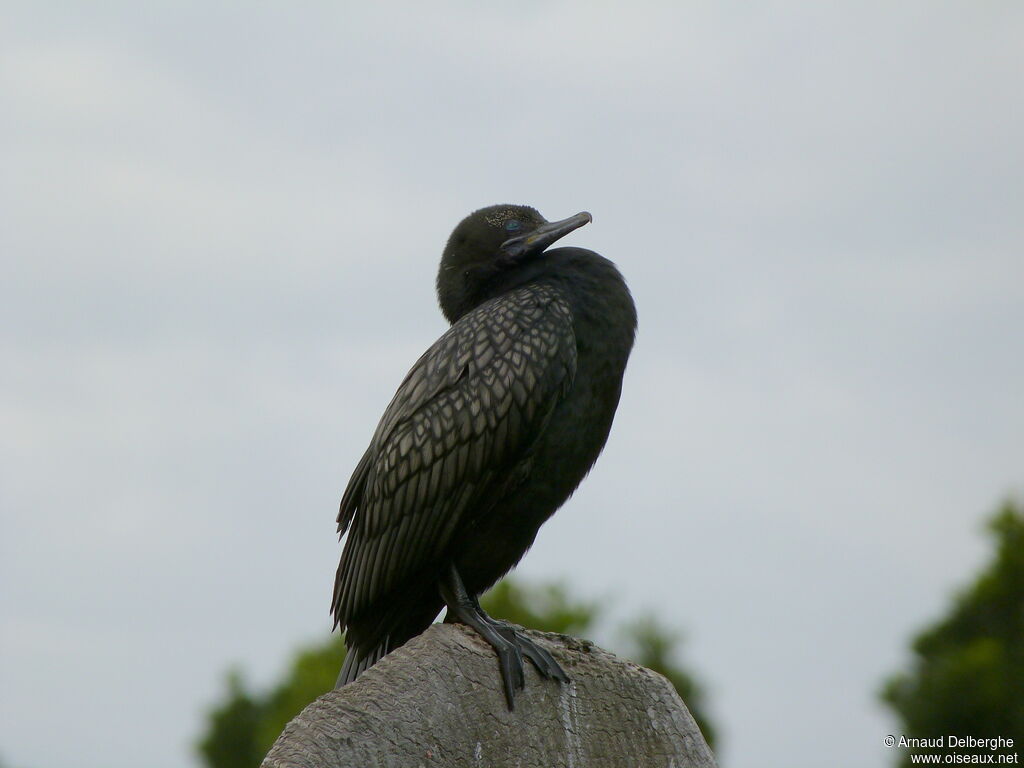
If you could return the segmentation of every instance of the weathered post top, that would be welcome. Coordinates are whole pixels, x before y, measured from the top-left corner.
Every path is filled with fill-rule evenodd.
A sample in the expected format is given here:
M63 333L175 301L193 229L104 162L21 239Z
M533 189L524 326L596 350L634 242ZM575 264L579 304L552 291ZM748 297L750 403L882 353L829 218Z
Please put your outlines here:
M573 680L568 686L540 678L530 666L525 689L517 698L515 711L509 712L498 676L494 651L470 629L456 624L435 625L383 659L354 682L319 698L288 725L263 762L263 768L415 768L440 765L446 768L593 768L630 767L715 768L714 757L685 705L665 677L617 657L585 641L566 636L529 631L529 635L549 649Z

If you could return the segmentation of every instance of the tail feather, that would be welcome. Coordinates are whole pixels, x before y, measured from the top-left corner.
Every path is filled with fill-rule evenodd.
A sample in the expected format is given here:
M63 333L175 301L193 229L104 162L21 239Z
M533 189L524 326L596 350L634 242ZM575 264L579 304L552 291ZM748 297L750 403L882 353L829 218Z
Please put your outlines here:
M336 683L335 688L339 688L353 681L367 669L377 663L390 650L389 643L389 637L385 639L366 654L361 656L354 647L349 648Z
M359 616L351 618L345 628L348 651L335 687L339 688L353 681L367 669L377 663L383 656L405 644L408 640L424 631L436 617L443 606L443 602L433 580L425 579L413 588L406 588L404 592L392 592L388 599L375 606L376 611L368 611Z

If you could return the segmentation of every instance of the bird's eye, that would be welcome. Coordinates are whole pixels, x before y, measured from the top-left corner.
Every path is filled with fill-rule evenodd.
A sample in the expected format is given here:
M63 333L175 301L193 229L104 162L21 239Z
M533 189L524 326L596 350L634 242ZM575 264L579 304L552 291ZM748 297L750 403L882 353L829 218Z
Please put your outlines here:
M521 223L517 220L513 219L505 222L505 229L509 232L515 232L521 228Z

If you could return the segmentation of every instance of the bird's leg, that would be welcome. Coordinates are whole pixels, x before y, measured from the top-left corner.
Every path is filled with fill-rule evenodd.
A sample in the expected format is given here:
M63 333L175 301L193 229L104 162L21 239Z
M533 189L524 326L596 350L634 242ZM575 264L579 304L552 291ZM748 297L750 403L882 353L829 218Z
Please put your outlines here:
M505 638L518 646L523 656L530 660L541 676L548 679L555 679L562 683L567 683L571 680L551 654L544 648L534 642L508 622L495 619L486 614L480 605L477 597L470 597L479 614Z
M569 682L569 677L546 649L535 643L509 623L494 619L485 613L476 597L468 594L454 564L450 564L440 583L440 591L448 607L445 621L463 623L475 629L497 652L509 708L514 710L514 694L524 687L523 656L529 659L543 677L565 683Z
M524 686L524 675L521 650L518 645L495 627L490 618L484 614L474 599L469 596L454 564L450 564L446 572L439 583L440 592L447 606L446 623L463 623L477 631L497 652L506 697L509 709L514 711L514 698L516 690L522 690Z

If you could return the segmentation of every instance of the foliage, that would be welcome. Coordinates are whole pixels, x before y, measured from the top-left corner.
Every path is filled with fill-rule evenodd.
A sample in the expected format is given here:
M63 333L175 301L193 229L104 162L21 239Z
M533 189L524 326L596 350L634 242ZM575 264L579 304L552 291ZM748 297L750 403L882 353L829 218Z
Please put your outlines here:
M210 768L253 768L258 765L286 724L309 703L333 687L345 653L344 644L337 635L329 640L297 652L283 680L266 692L252 691L237 671L228 673L226 691L220 703L214 706L207 717L205 731L197 745L203 763ZM543 631L580 635L593 630L602 616L600 604L577 599L561 584L526 586L511 580L504 580L482 598L481 604L492 616ZM702 693L696 681L674 660L681 636L666 629L651 616L619 628L617 634L625 639L629 658L664 675L674 684L712 747L713 729L702 708Z
M571 635L583 634L594 626L600 612L599 604L570 597L564 584L553 584L525 587L513 580L504 579L481 598L481 606L493 617L538 630Z
M251 768L259 764L265 752L260 753L260 745L256 735L265 718L264 703L256 700L247 690L240 674L236 669L228 672L226 683L228 689L225 703L210 713L207 733L198 746L205 763L211 766L244 766Z
M299 651L295 656L284 679L270 690L262 693L251 691L237 671L228 672L226 693L222 702L211 710L207 718L205 732L196 746L204 764L213 768L256 768L286 724L310 702L333 687L345 653L345 647L340 636L334 635L326 642Z
M1010 501L990 520L988 528L995 541L995 557L971 585L957 596L948 615L916 637L912 644L913 658L910 670L890 678L882 692L882 698L903 719L905 736L923 738L954 735L981 738L1004 737L1013 739L1015 745L1024 745L1024 514ZM909 765L909 752L901 750L905 763Z

